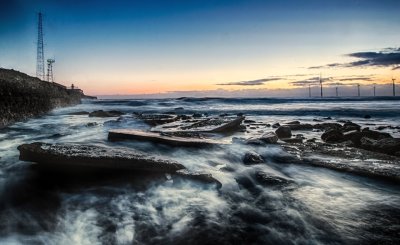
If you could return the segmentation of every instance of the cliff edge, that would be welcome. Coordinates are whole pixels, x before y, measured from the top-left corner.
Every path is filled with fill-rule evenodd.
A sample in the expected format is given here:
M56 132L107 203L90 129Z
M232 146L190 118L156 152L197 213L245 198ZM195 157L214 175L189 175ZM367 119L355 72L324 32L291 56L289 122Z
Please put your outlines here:
M62 85L55 83L50 83L14 70L0 68L0 129L14 122L40 115L46 113L55 108L74 105L81 103L81 99L86 98L96 98L84 95L83 91L78 89L69 89Z

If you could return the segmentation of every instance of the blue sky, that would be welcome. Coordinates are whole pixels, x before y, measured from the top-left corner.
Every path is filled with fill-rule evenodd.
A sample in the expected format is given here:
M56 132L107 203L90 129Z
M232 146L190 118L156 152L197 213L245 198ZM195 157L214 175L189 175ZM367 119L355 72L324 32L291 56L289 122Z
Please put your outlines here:
M6 1L0 7L0 66L20 70L34 76L35 70L36 13L40 11L44 13L45 51L46 58L56 58L55 69L56 81L67 84L74 82L93 94L153 93L171 91L229 89L221 84L260 79L271 76L281 76L300 73L306 76L310 73L322 73L328 76L362 75L378 73L377 80L398 74L389 67L372 67L324 69L310 71L308 67L349 61L345 54L368 51L380 52L384 48L395 48L399 46L400 34L400 1L315 1L311 0L301 1L234 1L206 1L51 1L47 0L37 1ZM260 88L291 88L291 78L260 85ZM245 89L240 86L229 86L230 89Z

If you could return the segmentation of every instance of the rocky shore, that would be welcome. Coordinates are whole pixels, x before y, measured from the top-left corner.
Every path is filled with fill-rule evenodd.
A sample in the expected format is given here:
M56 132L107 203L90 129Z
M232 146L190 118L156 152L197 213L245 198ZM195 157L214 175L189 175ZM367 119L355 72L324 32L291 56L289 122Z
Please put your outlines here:
M86 96L80 89L68 89L64 86L56 83L49 83L14 70L0 68L0 128L2 128L17 121L23 120L46 113L55 108L79 104L83 98L93 98L95 97Z
M331 118L315 119L313 123L303 123L299 121L282 122L271 122L248 119L241 113L237 115L221 115L217 116L199 115L153 114L128 114L118 111L101 111L81 112L72 114L97 118L112 117L116 118L106 122L117 126L122 122L131 121L141 121L151 127L148 131L129 129L111 129L108 134L108 140L114 142L127 140L152 143L176 148L183 147L192 147L196 148L209 147L219 147L223 152L228 145L244 145L253 147L253 151L243 152L242 163L250 167L270 161L281 164L305 164L360 175L385 179L400 182L400 138L393 137L390 133L381 131L382 127L373 129L349 121L335 120ZM124 160L125 164L117 164L120 168L128 170L140 170L146 168L120 158L121 154L117 154L111 149L107 150L91 146L60 146L54 145L53 148L60 148L56 161L61 165L67 165L72 162L79 165L89 165L94 168L101 167L115 168L115 164ZM47 164L53 153L45 151L37 145L24 145L19 148L21 152L20 159L23 160ZM147 170L163 172L164 161L151 153L144 153L136 161L142 161L146 158L153 159L155 166ZM267 156L260 155L256 151L271 145L278 145L283 151L280 155L276 155L271 159ZM276 179L257 172L258 179ZM75 157L85 151L85 160ZM395 133L398 127L390 125L386 128L392 128ZM126 150L126 157L133 153ZM100 154L90 154L98 150ZM28 150L37 149L28 154ZM367 124L373 127L373 122ZM280 182L279 175L276 181ZM212 175L206 178L212 179ZM179 165L184 169L184 165Z

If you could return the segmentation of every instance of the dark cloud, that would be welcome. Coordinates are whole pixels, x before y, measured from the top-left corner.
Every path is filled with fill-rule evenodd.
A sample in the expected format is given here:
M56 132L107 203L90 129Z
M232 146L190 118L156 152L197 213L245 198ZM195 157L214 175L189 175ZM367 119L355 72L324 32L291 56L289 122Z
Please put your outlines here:
M337 79L340 81L370 81L373 79L370 77L347 77L349 78L345 78Z
M267 78L255 80L246 81L234 82L226 83L216 84L219 85L226 85L247 86L253 86L262 85L266 83L267 82L282 80L282 78L280 77L270 77L272 78Z
M295 86L302 86L315 85L319 84L320 80L320 77L313 77L303 80L294 81L289 84L291 84ZM333 78L329 77L327 78L321 78L321 81L324 82L330 81Z
M309 67L309 69L329 68L340 67L360 67L364 66L387 67L392 67L392 69L399 69L400 61L400 48L386 48L379 52L357 52L348 54L345 56L356 58L360 60L347 63L333 63L322 66L317 66Z

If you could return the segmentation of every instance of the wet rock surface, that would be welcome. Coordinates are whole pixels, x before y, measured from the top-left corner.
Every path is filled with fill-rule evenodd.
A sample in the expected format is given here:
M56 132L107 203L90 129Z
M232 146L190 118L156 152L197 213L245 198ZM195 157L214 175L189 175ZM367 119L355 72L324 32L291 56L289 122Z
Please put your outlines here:
M110 111L96 110L98 111L94 111L89 113L89 117L118 117L124 114L125 113L123 113L119 111L115 111L115 110Z
M226 144L225 142L208 139L189 137L178 137L173 135L163 134L155 132L147 132L138 130L120 129L110 130L108 134L108 140L111 141L136 140L144 141L163 144L174 146L198 147L203 146L209 146Z
M159 158L158 157L129 149L104 147L89 145L63 144L49 144L37 142L35 143L19 145L18 149L20 152L19 160L34 162L52 167L63 167L67 166L76 167L82 166L83 167L114 169L151 171L158 172L176 172L177 170L184 169L184 166L176 162Z

